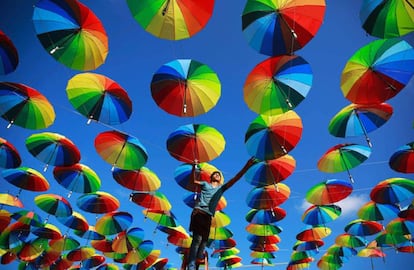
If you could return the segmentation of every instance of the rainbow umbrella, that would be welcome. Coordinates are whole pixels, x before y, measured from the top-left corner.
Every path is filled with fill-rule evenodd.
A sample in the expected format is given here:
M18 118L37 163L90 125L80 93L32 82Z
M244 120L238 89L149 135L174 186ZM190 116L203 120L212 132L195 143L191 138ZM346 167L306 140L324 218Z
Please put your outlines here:
M343 180L337 179L328 179L313 186L308 190L305 196L306 200L310 203L316 205L328 205L342 200L349 196L352 193L353 189L352 185L347 182Z
M82 261L91 258L95 253L95 249L91 247L86 246L82 246L75 249L71 250L67 253L67 259L71 260L72 261Z
M195 165L187 163L183 163L176 168L174 172L174 178L177 183L183 188L189 191L196 192L200 192L200 185L194 184L194 180L210 182L210 177L212 173L219 170L214 166L208 163L200 163L196 165L195 174L196 180L192 174L193 167ZM222 181L224 182L224 178Z
M399 147L391 156L389 160L389 165L392 170L403 173L414 173L414 141Z
M164 226L172 227L176 227L180 224L179 223L174 213L168 210L161 210L145 209L142 211L145 217L157 223L157 226L161 225Z
M216 228L220 227L224 227L229 225L231 223L231 219L229 215L222 211L216 211L212 219L211 226L212 227L216 227Z
M136 170L126 170L115 168L112 175L116 182L125 187L131 190L135 191L148 192L155 191L159 189L161 185L161 181L155 172L150 169L146 167L142 167Z
M359 165L369 158L371 151L370 147L352 143L346 143L342 144L338 144L328 149L321 157L318 161L317 164L318 169L323 172L334 173L338 172L347 171L351 183L354 183L354 180L349 170Z
M202 162L208 162L216 158L224 151L225 145L225 140L222 134L216 129L210 126L203 124L190 124L181 126L171 133L170 134L167 139L167 150L171 156L180 161L189 163Z
M115 167L131 170L138 169L145 165L147 161L148 155L146 149L137 138L120 132L115 130L100 133L96 136L94 144L97 152L104 160L112 165L112 172Z
M144 30L157 37L162 39L173 40L178 40L187 39L198 33L200 31L206 26L213 12L214 4L214 0L198 1L161 0L156 2L149 0L140 1L136 0L127 0L128 6L133 17Z
M151 85L151 91L152 97L158 106L165 111L170 114L182 117L192 117L207 113L217 104L221 94L221 83L216 73L211 68L204 64L194 60L188 59L176 59L161 66L155 73L152 78Z
M236 255L231 255L229 256L220 258L216 263L216 266L219 267L224 267L224 269L231 268L233 268L235 264L236 265L241 262L242 258Z
M115 211L119 208L120 204L119 200L114 196L107 192L101 191L95 191L97 192L88 193L81 195L77 200L77 206L81 209L87 212L92 213L101 214L110 212Z
M93 247L97 250L106 253L111 253L115 251L112 248L113 239L105 237L107 238L100 240L93 240L90 242L92 247Z
M89 269L102 265L105 261L106 260L105 256L97 254L94 255L87 259L82 261L81 264L83 268Z
M26 142L25 142L27 150L36 158L46 164L44 171L47 171L48 165L59 166L69 166L78 163L80 159L80 152L76 145L69 139L62 135L58 133L45 132L33 134L26 138Z
M18 150L14 147L15 146L5 139L0 137L0 167L5 169L12 168L16 168L20 166L22 161Z
M136 269L164 269L163 265L165 265L168 261L168 259L163 259L159 258L160 254L161 254L161 250L156 250L152 249L150 253L145 259L140 262L136 264ZM132 270L132 269L133 268L129 269Z
M240 253L240 250L235 247L232 248L220 250L217 249L212 252L210 256L213 258L224 257L231 255L235 255Z
M105 62L106 57L108 53L108 38L103 25L93 11L79 1L69 0L38 0L34 7L34 10L32 18L36 34L41 44L48 53L59 62L70 68L83 71L96 69Z
M225 240L230 238L233 236L233 232L227 227L212 227L210 230L209 239L220 240Z
M132 250L138 248L140 243L144 242L144 230L138 227L132 227L125 231L123 231L117 234L112 243L112 248L115 252L122 253L127 253Z
M165 194L159 191L154 191L156 192L136 192L131 194L130 199L133 202L141 206L150 210L154 210L169 211L172 207L168 199L165 195Z
M94 73L82 73L74 76L69 80L65 90L69 101L74 108L88 119L88 124L93 120L101 122L105 124L112 125L120 124L129 119L132 112L132 102L124 88L123 88L116 82L106 76Z
M282 114L276 115L260 115L251 122L245 134L245 144L249 155L253 156L261 160L269 160L277 158L287 154L298 144L302 134L302 121L298 114L292 110L290 110Z
M105 239L105 235L103 235L97 232L95 226L89 226L87 230L83 231L84 230L75 230L73 231L75 235L84 239L93 240L101 240Z
M286 269L287 270L299 270L308 269L310 267L310 263L307 262L303 263L305 262L300 262L290 261L287 266Z
M218 249L220 250L227 249L235 247L237 243L236 242L233 238L227 238L229 239L220 240L214 239L209 239L207 246L213 249Z
M412 199L414 192L414 181L406 178L394 177L396 178L389 178L384 180L380 182L375 186L371 189L370 196L371 200L377 203L386 204L392 204L397 205L401 202Z
M345 97L350 101L357 104L378 104L390 99L399 93L406 85L414 74L414 48L407 42L397 38L385 39L375 40L361 48L348 60L342 72L341 79L341 89Z
M37 130L49 127L55 121L55 112L53 106L45 96L35 89L21 83L5 82L0 82L0 111L1 117L9 122L7 128L11 127L14 124L27 129Z
M253 188L248 194L246 198L247 205L251 208L258 209L271 209L280 205L288 199L290 195L290 188L286 185L282 183L278 183L280 184Z
M375 237L376 244L380 247L396 247L400 244L407 242L408 240L403 234L399 233L390 233L386 231L383 231Z
M389 233L395 235L399 234L402 235L414 235L414 220L410 220L398 217L393 219L386 225L385 230Z
M361 219L375 221L381 221L392 218L397 217L397 216L399 212L399 208L396 206L392 204L385 204L377 203L373 201L369 201L360 207L357 213L358 217Z
M69 216L65 217L57 217L57 220L62 224L67 227L71 229L77 230L84 231L88 230L89 226L88 222L84 216L81 213L74 211L71 212L73 213Z
M170 236L176 236L184 238L190 237L189 236L184 227L180 225L176 226L169 226L157 225L156 229L161 231L169 235Z
M117 212L113 212L107 213L100 217L96 222L95 227L97 232L103 235L112 235L128 229L132 223L133 219L133 217L130 213L122 211L115 211Z
M331 135L338 137L347 137L364 136L369 146L372 147L371 142L367 134L377 129L386 123L391 117L393 113L393 109L392 106L386 103L382 103L378 104L365 105L361 104L350 104L341 109L330 121L328 128Z
M346 261L346 259L328 254L325 254L318 260L317 265L319 269L324 269L335 270L339 269L343 266Z
M386 254L376 247L369 247L359 250L359 251L357 255L360 257L369 257L371 260L371 266L372 270L374 270L374 266L372 258L375 257L379 258L383 258L387 255Z
M312 250L319 251L319 248L323 246L324 245L324 241L320 239L314 239L316 240L306 241L302 241L298 240L293 246L293 250L298 251L307 251Z
M243 87L244 99L249 109L258 114L269 114L274 115L286 112L295 108L305 99L312 85L313 75L310 65L302 57L294 55L284 55L269 58L261 62L251 70L247 77Z
M30 233L30 225L25 224L20 222L16 222L11 224L0 234L0 248L3 249L11 251L14 253L18 252L26 241Z
M276 225L272 224L248 224L245 228L248 233L258 236L267 236L272 235L279 234L282 232L282 228Z
M306 225L296 236L297 241L298 240L305 241L311 241L325 238L331 234L332 230L324 225Z
M18 196L17 194L16 197L19 197L20 193L21 193L22 189L32 191L38 192L47 191L50 187L49 183L45 177L39 172L31 168L25 167L19 167L17 168L6 169L1 171L1 176L7 181L11 184L19 188Z
M145 240L140 243L139 243L138 247L131 250L127 253L125 259L124 257L124 262L130 264L136 264L141 262L145 260L151 253L153 249L153 241L149 240Z
M383 230L383 226L379 223L375 221L371 221L360 219L356 219L351 221L344 227L345 232L346 232L353 235L362 236L367 236L376 234L382 231Z
M0 193L0 205L15 206L13 207L23 208L23 204L19 198L10 194L6 193Z
M12 218L17 221L23 224L24 224L37 227L42 227L44 223L42 217L33 211L23 209L18 211L17 211L12 214L11 217Z
M283 219L286 217L286 211L283 209L279 207L274 207L270 209L250 209L246 215L245 216L246 221L250 223L257 224L267 224L274 223Z
M18 257L20 260L29 262L34 260L39 257L48 246L48 244L47 239L39 238L35 238L26 242L18 253Z
M380 38L389 38L400 37L414 31L414 19L413 4L408 1L400 1L396 0L384 1L372 1L364 0L361 6L359 15L362 27L369 35Z
M324 0L314 0L308 1L304 0L294 1L270 0L248 0L245 5L242 14L242 31L249 45L261 54L272 56L277 55L291 55L296 51L304 47L316 34L322 24L325 13L326 5Z
M48 223L44 224L42 224L42 227L36 228L30 231L33 233L33 234L41 238L50 239L58 239L62 237L62 235L59 228L56 226L52 224Z
M336 220L341 214L341 209L339 206L331 204L332 205L312 205L308 208L306 209L302 215L302 220L305 224L314 225L323 225L332 221Z
M274 266L273 261L272 263L271 259L265 258L255 258L249 262L254 265L269 266Z
M67 197L71 197L72 192L83 193L89 193L94 192L99 190L101 186L101 181L99 177L94 170L87 166L83 164L78 163L70 166L59 166L54 168L53 173L55 180L62 186L69 190L70 192Z
M11 73L15 71L18 65L19 61L19 57L18 52L12 41L4 32L0 30L0 73L1 75L5 75Z
M188 249L190 248L192 240L191 236L187 235L178 235L174 234L172 235L168 235L167 238L168 243L170 243L178 247L182 247Z
M63 197L55 194L43 194L36 196L34 199L35 204L42 210L51 215L53 215L56 217L67 217L71 215L73 211L70 202Z
M339 245L340 246L351 247L353 248L364 247L367 245L367 241L364 237L347 233L341 233L343 234L339 234L335 239L335 244Z
M255 164L247 170L244 177L247 182L252 185L257 186L263 186L267 185L276 184L286 179L292 174L296 167L296 161L291 155L287 154L275 159L261 161Z
M357 250L351 247L346 247L335 244L333 244L327 249L326 253L330 255L332 255L336 257L344 257L349 258L349 257L357 255Z

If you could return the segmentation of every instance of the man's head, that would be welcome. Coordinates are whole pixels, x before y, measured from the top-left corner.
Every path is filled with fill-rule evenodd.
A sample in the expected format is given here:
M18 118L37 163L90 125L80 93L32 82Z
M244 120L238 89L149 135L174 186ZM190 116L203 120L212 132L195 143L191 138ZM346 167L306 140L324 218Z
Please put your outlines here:
M210 176L210 181L211 183L216 182L219 184L222 184L222 177L220 172L218 171L214 171Z

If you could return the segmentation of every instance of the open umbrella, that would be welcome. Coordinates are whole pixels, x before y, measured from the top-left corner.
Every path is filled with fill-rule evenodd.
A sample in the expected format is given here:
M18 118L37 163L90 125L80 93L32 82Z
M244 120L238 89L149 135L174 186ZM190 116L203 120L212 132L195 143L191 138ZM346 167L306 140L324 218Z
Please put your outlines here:
M126 253L134 249L137 249L140 243L144 242L144 230L138 227L132 227L125 231L123 231L117 234L112 243L112 248L115 252L122 253Z
M383 230L383 226L379 223L375 221L371 221L360 219L356 219L351 221L344 227L345 232L346 232L353 235L362 236L367 236L374 235L382 231Z
M189 38L196 34L204 28L212 15L214 6L214 0L199 1L165 0L156 1L148 0L128 0L127 3L131 13L134 18L143 29L158 38L170 40L180 40Z
M341 209L339 206L331 204L332 205L312 205L306 209L302 215L302 221L306 224L313 225L325 225L325 224L335 220L341 215Z
M322 24L325 12L326 5L324 0L314 0L308 1L304 0L294 1L272 0L248 0L245 5L242 15L242 31L250 46L260 53L271 56L280 55L293 54L293 52L302 48L314 37Z
M64 0L60 1L50 0L38 0L34 7L32 19L37 37L44 48L49 54L59 62L70 68L83 71L96 69L105 62L108 52L108 38L103 25L93 11L79 1L71 0Z
M104 160L112 165L112 171L117 167L123 169L133 170L134 169L138 169L145 165L147 161L148 155L146 149L137 138L121 132L114 130L99 133L96 137L94 142L95 148L97 152Z
M221 83L216 73L211 68L204 64L195 60L187 59L176 59L161 66L155 73L152 78L151 85L151 93L154 100L159 107L168 113L181 117L193 117L209 112L217 103L221 94Z
M72 214L69 216L57 217L57 220L62 224L67 227L71 229L77 230L84 231L88 230L89 226L88 222L84 216L80 213L75 211L72 211Z
M97 232L103 235L112 235L128 229L132 223L133 219L133 217L130 213L122 211L116 211L114 212L110 212L105 214L99 218L96 222L95 227Z
M49 165L58 166L69 166L78 163L80 159L80 152L76 145L72 141L66 137L58 133L46 132L41 133L37 133L33 134L26 138L26 142L25 142L27 150L36 158L42 162L46 164L43 171L46 171Z
M348 105L339 111L330 121L328 128L331 135L338 137L349 137L364 136L369 146L372 147L371 142L367 134L377 129L387 122L391 117L393 113L393 109L392 106L386 103L380 103L378 104L367 105L357 104L352 104Z
M269 58L263 61L254 67L248 75L244 84L243 90L244 94L244 100L249 108L257 114L279 114L296 108L306 97L312 85L313 77L312 71L310 65L302 57L294 55L284 55Z
M364 247L367 245L367 240L362 236L355 235L348 233L341 233L343 234L339 234L335 239L335 244L342 246L355 248Z
M375 221L381 221L393 218L396 218L399 212L399 208L396 206L392 204L385 204L377 203L373 201L369 201L360 207L357 213L358 217L361 219Z
M245 229L246 229L247 232L253 235L260 236L268 236L276 234L280 234L282 232L282 228L276 225L272 224L248 224Z
M115 168L112 175L116 182L125 187L131 190L135 191L148 192L155 191L159 189L161 185L161 181L155 172L150 169L146 167L142 167L136 170L126 170Z
M276 184L286 179L292 174L296 167L296 161L291 155L287 154L275 159L261 161L256 163L251 167L248 170L245 174L244 179L250 184L256 186L263 186L267 185Z
M281 242L281 238L280 236L276 234L270 235L262 236L251 234L249 234L246 239L253 243L262 244L266 244L264 243L271 244L276 244Z
M71 215L73 211L70 202L63 197L55 194L43 194L36 196L34 199L35 204L42 210L51 215L53 215L57 217L67 217Z
M23 209L15 212L10 217L17 221L24 224L37 227L42 227L43 225L43 221L42 217L38 214L36 212Z
M306 225L296 236L297 241L298 240L305 241L311 241L325 238L331 234L332 230L324 225Z
M303 241L297 240L293 247L293 250L298 251L307 251L312 250L319 251L319 248L324 245L324 241L321 239L317 239L315 240L307 241Z
M34 260L40 256L48 247L48 240L43 238L35 238L28 240L22 247L18 253L18 258L22 261L29 262Z
M127 93L118 83L106 76L94 73L82 73L74 76L69 80L66 89L66 93L69 100L72 105L76 110L87 118L89 123L93 120L101 122L105 124L112 125L120 124L128 120L132 112L132 102Z
M58 166L54 168L53 173L54 177L59 184L69 190L70 192L67 197L71 197L72 192L81 193L89 193L94 192L99 190L101 186L101 181L99 177L94 170L87 166L83 164L78 163L70 166Z
M366 32L372 36L380 38L389 38L400 37L414 31L414 21L413 4L408 1L391 0L387 1L374 1L364 0L361 6L359 15L362 27Z
M5 139L0 137L0 167L5 169L12 168L16 168L20 166L22 161L20 155L18 151L13 144L8 141Z
M391 204L398 205L402 202L412 199L414 194L414 184L413 180L405 178L396 177L390 178L384 180L380 182L375 186L371 189L370 196L371 200L377 203L386 204Z
M352 185L347 182L343 180L337 179L329 179L319 183L311 187L307 192L305 196L306 200L310 203L316 205L328 205L342 200L349 196L352 193L353 189Z
M180 161L189 163L202 162L208 162L216 158L224 151L225 145L225 140L222 134L216 129L210 126L203 124L187 124L179 127L169 135L166 142L168 151L171 156Z
M5 205L12 206L20 208L23 208L23 204L19 198L10 194L6 193L0 193L0 204L1 206Z
M172 207L172 206L165 194L159 191L154 191L156 192L136 192L131 194L130 200L135 203L141 206L150 210L154 210L169 211Z
M247 205L251 208L258 209L269 209L269 210L282 204L290 197L291 192L289 187L282 183L278 183L280 184L253 188L248 194L246 198Z
M86 246L82 246L68 252L67 255L67 259L71 260L72 261L80 261L88 259L92 257L95 253L95 249L91 247Z
M249 210L247 214L245 216L246 221L253 224L267 224L274 223L281 220L285 218L287 214L285 210L279 207L274 207L270 209L253 209Z
M31 168L27 167L20 167L16 168L6 169L1 171L1 176L7 181L11 184L19 188L19 193L15 196L18 197L23 189L26 190L38 192L46 191L49 189L50 185L46 178L39 172Z
M124 262L130 264L136 264L141 262L145 260L150 254L153 249L153 241L149 240L143 240L138 246L137 248L134 248L127 253L124 259Z
M53 106L45 96L37 90L24 84L11 82L0 82L0 113L1 117L9 122L7 128L11 127L13 124L28 129L37 130L49 127L55 121L55 112Z
M400 235L404 235L409 237L414 234L414 220L410 220L398 217L393 219L386 225L385 230L389 233L395 235L399 234Z
M183 188L189 191L196 192L200 192L200 186L194 183L194 180L210 182L210 177L213 172L219 171L215 166L205 162L204 163L200 163L196 165L195 172L195 180L192 174L193 166L195 165L188 163L184 163L180 165L175 169L174 174L174 178L177 183ZM224 178L222 181L224 182Z
M35 235L41 238L50 239L50 240L54 239L58 239L62 237L64 237L63 236L58 227L52 224L48 223L44 224L44 222L41 227L33 229L31 232Z
M356 51L347 62L342 72L341 79L341 89L345 97L350 101L357 104L378 104L390 99L399 93L406 85L414 74L414 48L407 42L397 38L385 39L375 40Z
M0 73L1 75L5 75L11 73L16 70L17 67L19 62L19 57L18 52L12 41L4 32L0 30Z
M231 222L231 218L225 212L221 211L216 211L212 219L211 226L212 227L217 227L215 228L228 226Z
M89 226L87 230L73 230L74 234L84 239L93 240L101 240L105 239L105 235L103 235L97 232L95 226Z
M291 109L290 111L277 115L260 115L251 122L245 134L245 144L249 155L253 156L261 160L269 160L277 158L287 154L297 145L301 138L303 126L302 125L302 121L299 115Z
M77 200L77 206L81 209L87 212L92 213L101 214L110 212L115 211L119 208L120 204L119 200L114 196L107 192L101 191L95 191L97 192L88 193L81 195Z
M333 173L347 171L351 183L354 183L354 180L349 170L359 165L369 158L371 151L370 147L352 143L345 143L341 144L338 144L328 149L317 162L317 166L320 171L324 172Z
M230 238L234 235L232 231L227 227L212 227L210 230L209 239L220 240L225 240Z
M389 167L395 171L403 173L414 173L414 141L409 143L408 143L399 147L391 156L389 159Z
M175 227L179 226L179 223L176 216L175 217L174 213L169 210L160 210L144 209L142 212L145 217L157 223L157 228L160 224L162 226ZM156 232L155 229L154 232Z

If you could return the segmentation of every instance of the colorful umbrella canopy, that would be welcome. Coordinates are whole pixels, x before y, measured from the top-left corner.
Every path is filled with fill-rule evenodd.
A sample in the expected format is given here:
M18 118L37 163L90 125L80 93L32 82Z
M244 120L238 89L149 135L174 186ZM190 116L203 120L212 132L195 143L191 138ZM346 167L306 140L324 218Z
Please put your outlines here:
M179 127L168 136L167 141L167 150L171 156L180 161L188 163L207 162L216 158L224 151L225 145L225 140L222 134L216 129L210 126L203 124L187 124Z
M389 167L395 171L403 173L414 173L414 141L403 145L397 149L396 150L391 156L389 160Z
M210 177L212 173L219 170L214 166L208 163L200 163L196 165L195 172L195 180L192 172L194 164L184 163L176 167L174 174L174 178L179 185L183 188L189 191L196 192L200 192L200 185L194 184L194 180L210 182ZM221 180L224 182L224 179Z
M20 155L18 151L13 144L8 141L5 139L0 137L0 167L5 169L12 168L16 168L20 166L22 161Z
M0 231L2 231L9 225L11 221L11 216L13 214L8 211L3 209L0 209Z
M338 144L328 149L317 162L317 166L319 170L323 172L334 173L338 172L347 171L351 183L355 183L349 170L359 165L369 158L371 151L370 147L352 143L345 143L343 144Z
M97 232L95 226L89 226L87 230L83 231L77 230L73 230L74 234L84 239L93 240L101 240L105 239L105 235L103 235Z
M44 171L47 171L48 165L59 166L69 166L78 163L80 159L80 152L76 145L69 139L62 135L58 133L44 132L40 133L33 134L26 138L26 142L25 142L27 150L36 158L42 162L46 164Z
M12 41L4 32L0 30L0 73L1 75L5 75L11 73L16 70L17 66L18 66L19 60L18 52Z
M80 261L88 259L92 257L95 253L95 249L91 247L83 246L82 246L68 252L67 256L67 260L68 259L72 261Z
M386 225L385 229L388 233L396 235L396 234L405 235L413 235L414 233L414 220L410 220L398 217L393 219Z
M372 1L364 0L362 3L359 15L362 27L369 35L380 38L389 38L400 37L414 31L414 20L413 5L408 1L400 1L396 0L384 1Z
M73 213L69 216L65 217L57 217L57 220L62 224L69 228L76 230L84 231L88 230L89 226L88 222L84 216L78 212L74 211L71 212Z
M115 168L112 175L116 182L125 187L131 190L135 191L148 192L155 191L159 189L161 185L161 181L155 172L150 169L146 167L142 167L136 170L126 170Z
M55 121L55 112L53 106L45 96L37 90L21 83L5 82L0 82L0 111L1 117L9 122L8 128L14 124L27 129L37 130L49 127Z
M105 124L112 125L120 124L129 119L132 112L132 102L127 93L118 83L106 76L94 73L82 73L74 76L69 80L66 89L66 93L69 100L72 105L76 110L87 118L89 123L93 120L101 122Z
M122 253L126 253L134 249L137 249L140 243L144 242L144 230L138 227L134 227L119 233L117 235L114 239L112 243L112 248L115 252Z
M94 192L99 190L101 186L101 181L99 177L94 170L87 166L79 163L69 166L59 166L54 168L53 173L54 177L59 184L70 191L67 197L71 196L72 192L81 193L89 193Z
M310 65L302 57L294 55L283 55L266 59L254 67L247 77L243 88L244 96L244 100L249 108L257 114L270 114L274 115L286 112L295 108L305 99L312 85L313 77L312 71Z
M18 256L20 260L25 261L32 261L41 255L43 252L48 246L48 244L47 239L39 238L35 238L28 241L23 245L21 250L18 252Z
M305 224L314 225L323 225L332 221L336 220L341 214L341 209L339 206L331 204L332 205L312 205L307 209L306 209L302 215L302 220Z
M391 117L393 113L393 109L391 105L384 103L367 105L357 104L352 104L348 105L339 111L330 121L328 128L331 135L338 137L347 137L364 136L370 148L372 145L367 133L371 132L377 129L387 122Z
M117 167L123 169L133 170L141 168L147 162L148 156L146 149L137 138L120 132L115 130L110 131L102 132L96 136L94 144L97 152L104 160L112 165L112 171Z
M93 11L79 1L71 0L40 0L35 4L32 18L36 34L41 44L48 53L59 62L70 68L83 71L96 69L105 62L108 52L108 38L103 25Z
M225 212L221 211L216 211L212 219L211 226L212 227L223 227L228 226L231 222L231 218Z
M381 221L393 218L396 218L399 212L399 208L397 206L390 204L385 204L377 203L373 201L369 201L360 207L357 213L358 217L361 219L375 221Z
M291 155L287 154L275 159L261 161L251 166L245 174L244 179L250 184L256 186L263 186L267 185L276 184L286 179L292 174L296 167L296 161Z
M210 230L209 239L220 240L225 240L230 238L233 236L233 232L227 227L212 227Z
M367 236L376 234L382 231L383 230L383 226L379 223L375 221L371 221L360 219L356 219L354 220L349 222L344 228L345 232L346 232L353 235L360 236Z
M271 209L280 205L288 199L290 195L290 188L286 185L282 183L278 183L280 184L253 188L248 194L246 198L247 205L251 208L258 209Z
M12 206L20 208L23 208L23 204L19 198L10 194L6 193L0 193L0 205L5 205Z
M281 233L282 232L282 228L276 225L272 224L248 224L245 229L246 229L247 232L253 235L260 236L268 236Z
M390 233L386 231L383 231L375 237L376 244L381 247L388 247L390 246L395 247L400 244L404 243L408 241L406 237L403 234L399 233Z
M24 224L37 227L42 227L43 225L43 221L42 217L33 211L23 209L18 211L17 211L12 214L11 217L12 218L17 221Z
M407 42L397 38L385 39L375 40L356 51L347 62L342 72L341 79L341 88L344 95L349 101L358 104L378 104L390 99L399 93L406 85L414 74L414 48Z
M95 227L97 232L103 235L112 235L128 229L132 223L133 219L133 217L130 213L122 211L116 211L118 212L113 212L107 213L100 217L96 222Z
M217 103L221 94L221 83L216 73L211 68L204 64L195 60L187 59L176 59L161 66L155 73L152 78L151 85L151 93L154 100L159 107L168 113L181 117L193 117L209 112Z
M341 233L343 234L339 234L335 239L335 244L339 245L340 246L351 247L353 248L364 247L367 245L367 241L364 237L347 233Z
M302 241L298 240L295 244L294 243L293 250L298 251L305 251L314 250L318 251L320 247L324 245L324 241L320 239L315 239L317 240L306 241Z
M282 114L276 115L260 115L251 122L245 134L245 143L248 154L262 160L268 160L275 159L287 154L290 151L297 145L301 137L303 128L301 119L297 113L291 110Z
M77 206L81 209L87 212L101 214L110 212L115 211L119 208L120 204L119 200L114 196L107 192L101 191L95 191L97 192L88 193L81 195L77 200Z
M270 0L248 0L245 5L242 15L242 31L250 46L261 54L272 56L293 54L293 52L302 48L316 35L323 21L326 5L324 0L314 0L308 1L304 0L294 1Z
M89 269L93 268L100 265L104 263L106 258L105 257L105 256L100 255L96 254L87 259L82 261L82 267Z
M304 229L297 234L296 237L297 240L306 241L311 241L325 238L331 234L332 230L324 225L306 225Z
M160 224L162 226L175 227L179 226L179 223L176 217L173 212L165 210L158 210L144 209L142 212L145 217L157 223L157 228Z
M245 216L246 221L253 224L267 224L274 223L283 219L286 217L286 211L283 209L279 207L275 207L268 210L266 209L253 209L249 210L247 214Z
M150 254L153 249L153 242L150 240L144 240L140 243L139 243L138 247L133 249L128 252L124 260L125 263L132 264L136 264L141 262L145 260Z
M55 194L43 194L36 196L34 199L35 204L42 210L49 214L53 215L57 217L67 217L71 215L73 211L70 202L63 197Z
M165 194L159 191L154 191L156 192L136 192L131 194L130 200L135 203L143 207L148 209L153 210L169 211L172 207L168 199L165 195Z
M214 0L200 1L195 2L193 1L167 0L161 0L154 3L153 1L149 0L140 1L136 0L127 0L127 3L133 17L144 30L157 37L162 39L173 40L180 40L189 38L196 34L204 28L212 15L214 6Z
M310 203L316 205L328 205L333 203L338 202L348 197L352 193L353 189L352 185L347 182L343 180L337 179L329 179L319 183L310 188L307 192L305 196L306 200Z
M47 191L50 187L49 183L45 177L39 172L31 168L25 167L19 167L17 168L5 169L1 171L1 176L7 181L11 184L15 186L20 188L17 198L19 196L22 189L32 191L38 192Z
M59 228L56 226L52 224L48 223L44 224L42 224L42 227L36 228L30 231L33 233L33 234L41 238L50 239L58 239L62 237L62 235Z
M414 192L414 181L409 179L405 178L394 177L396 178L389 178L382 181L372 188L370 195L371 200L377 203L386 204L392 204L397 205L404 201L412 199Z

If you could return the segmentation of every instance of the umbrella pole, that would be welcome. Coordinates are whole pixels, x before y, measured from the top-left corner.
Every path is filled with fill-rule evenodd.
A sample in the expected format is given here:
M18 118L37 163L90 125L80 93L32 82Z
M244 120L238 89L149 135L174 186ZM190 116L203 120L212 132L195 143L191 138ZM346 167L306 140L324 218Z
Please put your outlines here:
M104 91L102 95L99 98L99 99L94 105L90 113L89 114L88 120L87 122L88 126L91 122L91 121L95 119L94 116L98 108L98 105L103 103L103 101L105 97L106 91Z
M369 137L368 137L366 129L361 120L357 111L355 109L353 110L363 131L364 135L369 147L372 148L372 144Z
M281 19L281 20L286 26L289 30L291 34L292 38L292 44L290 50L291 48L290 53L291 56L293 54L294 40L298 39L297 38L297 35L295 31L293 30L295 29L290 28L289 24L286 21L282 15L282 14L278 13L280 14L278 14Z
M412 9L414 9L414 5L408 0L405 0L405 2L409 4Z
M167 0L166 4L162 11L162 14L164 17L167 11L169 6L170 0Z
M353 185L354 181L354 180L350 172L346 163L346 161L344 157L343 156L342 151L343 150L339 149L339 153L340 153L341 160L343 163L345 167L348 174L350 180Z
M116 164L122 152L126 145L126 141L124 141L124 142L121 149L118 154L115 160L111 169L111 171L114 171Z

